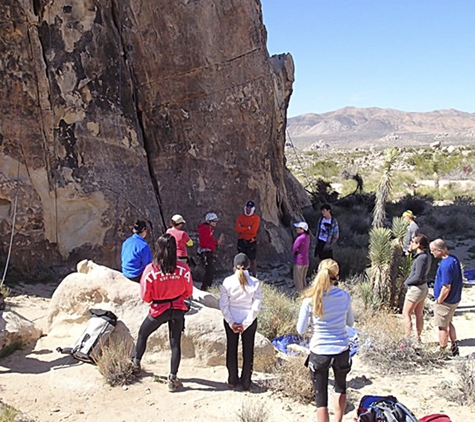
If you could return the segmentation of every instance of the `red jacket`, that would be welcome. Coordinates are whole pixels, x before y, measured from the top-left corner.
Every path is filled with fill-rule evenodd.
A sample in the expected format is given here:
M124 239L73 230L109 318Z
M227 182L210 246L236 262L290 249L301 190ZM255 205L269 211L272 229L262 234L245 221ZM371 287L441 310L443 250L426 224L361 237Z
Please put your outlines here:
M214 238L214 228L208 223L204 222L198 226L199 246L204 249L209 249L213 253L216 249L218 242Z
M146 266L140 282L142 300L148 303L152 302L149 313L152 317L156 317L172 307L175 309L187 310L184 300L192 295L193 291L193 283L189 267L181 261L177 261L177 265L174 274L161 274L159 267L152 263ZM178 298L172 302L164 303L153 303L153 301Z

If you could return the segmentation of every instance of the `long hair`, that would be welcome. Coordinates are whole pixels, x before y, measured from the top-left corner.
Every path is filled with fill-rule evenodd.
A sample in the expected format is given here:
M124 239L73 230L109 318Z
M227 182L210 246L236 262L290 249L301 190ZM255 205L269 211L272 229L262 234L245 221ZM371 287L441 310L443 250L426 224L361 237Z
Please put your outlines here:
M242 289L243 290L245 290L245 286L248 285L248 280L246 275L244 272L247 268L243 267L245 266L240 265L240 266L235 267L235 269L237 272L237 276Z
M423 234L422 234L418 233L420 234L415 235L412 240L418 243L420 248L421 249L427 252L429 248L429 242L427 237Z
M339 272L339 267L337 262L331 259L322 260L318 268L318 271L313 283L311 285L304 293L303 298L311 298L311 302L313 309L313 315L317 317L323 318L323 295L328 294L336 279L337 280Z
M177 260L176 251L176 240L172 235L168 234L164 234L158 238L155 244L153 256L153 263L155 266L159 266L160 270L163 274L172 274L175 272Z

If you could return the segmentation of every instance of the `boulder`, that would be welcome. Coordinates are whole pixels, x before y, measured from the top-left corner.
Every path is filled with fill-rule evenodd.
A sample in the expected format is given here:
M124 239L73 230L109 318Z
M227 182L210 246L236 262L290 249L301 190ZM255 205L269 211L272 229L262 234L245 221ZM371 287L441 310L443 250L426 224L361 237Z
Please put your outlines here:
M83 261L78 264L78 272L68 275L60 284L52 296L48 318L49 336L58 338L58 346L71 346L84 329L90 316L89 309L94 308L109 310L115 313L122 324L118 325L119 334L130 336L135 340L142 321L148 313L149 305L141 301L139 284L129 280L120 273L104 266L98 265L91 261ZM211 295L194 288L191 311L186 316L186 328L182 338L182 358L195 358L201 365L225 365L225 357L226 341L222 315L217 308L217 299ZM255 369L262 371L269 367L275 360L275 351L269 340L257 333L255 347ZM148 339L147 350L149 352L169 351L168 328L165 324Z
M32 322L13 311L0 311L0 350L1 350L13 343L20 342L25 345L38 340L42 335L42 331Z

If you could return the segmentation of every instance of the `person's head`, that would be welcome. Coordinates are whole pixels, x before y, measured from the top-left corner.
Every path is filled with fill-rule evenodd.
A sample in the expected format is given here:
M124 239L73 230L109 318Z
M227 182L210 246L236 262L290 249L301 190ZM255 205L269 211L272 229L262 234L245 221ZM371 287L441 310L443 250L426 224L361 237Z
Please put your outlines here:
M446 244L444 240L440 239L436 239L430 243L430 251L433 256L438 259L441 258L446 257L448 254L448 249Z
M320 208L323 218L330 219L331 217L331 206L328 204L323 204Z
M402 217L406 219L408 221L412 221L416 218L411 210L406 210L402 215Z
M299 235L303 233L309 234L309 228L307 223L305 222L299 222L294 224L296 231Z
M304 294L304 297L310 297L313 309L313 314L321 318L323 317L323 296L329 293L330 289L339 278L339 267L337 262L331 259L325 259L320 262L317 273L313 282Z
M176 228L180 229L186 221L185 221L181 215L177 214L171 218L171 223L174 228Z
M243 272L248 269L250 265L250 261L247 255L243 253L238 253L234 258L233 263L234 271L237 273L238 279L243 290L245 290L245 286L248 284L248 280L246 274Z
M136 219L134 223L133 230L132 228L133 233L137 234L144 238L146 238L145 237L147 233L147 226L145 221Z
M154 250L153 257L153 264L159 266L162 273L167 274L173 274L176 268L177 259L176 252L176 240L172 235L168 234L164 234L157 239Z
M207 213L205 217L205 221L210 225L214 227L219 220L217 214L210 212L211 213Z
M411 252L414 251L419 250L428 251L429 247L429 243L428 238L424 235L419 233L414 236L411 241L409 249Z
M247 202L244 208L245 214L248 215L248 216L253 214L255 210L255 203L251 200Z

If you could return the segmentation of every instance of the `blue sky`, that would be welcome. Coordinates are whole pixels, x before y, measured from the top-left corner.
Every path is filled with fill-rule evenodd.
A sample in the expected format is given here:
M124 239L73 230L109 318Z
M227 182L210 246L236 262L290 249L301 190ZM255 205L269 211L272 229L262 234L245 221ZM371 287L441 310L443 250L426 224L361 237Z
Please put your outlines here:
M339 109L346 106L391 108L407 111L429 111L452 108L462 111L475 113L475 0L261 0L264 20L267 29L269 54L290 52L294 58L296 70L296 80L288 113L289 117L307 113L322 113Z

